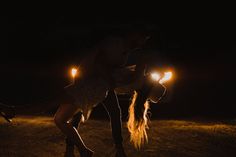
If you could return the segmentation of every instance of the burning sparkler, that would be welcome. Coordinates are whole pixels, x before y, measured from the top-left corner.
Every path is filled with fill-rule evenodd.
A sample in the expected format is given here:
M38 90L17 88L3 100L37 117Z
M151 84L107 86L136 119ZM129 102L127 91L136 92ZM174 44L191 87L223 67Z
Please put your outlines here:
M75 78L77 74L77 69L76 68L72 68L71 71L72 81L74 85L75 82Z
M152 72L151 75L151 79L155 81L157 81L161 84L165 84L164 83L169 81L172 77L172 72L164 72L164 74L162 77L160 73L156 72Z

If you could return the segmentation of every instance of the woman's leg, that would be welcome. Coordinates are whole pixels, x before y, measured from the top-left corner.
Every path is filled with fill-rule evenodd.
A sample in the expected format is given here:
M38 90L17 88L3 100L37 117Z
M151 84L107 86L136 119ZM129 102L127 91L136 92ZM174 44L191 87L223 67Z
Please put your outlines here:
M75 106L77 105L69 104L62 104L58 109L55 115L54 119L55 123L60 130L69 138L71 139L78 148L80 153L81 157L91 157L93 153L91 150L86 147L81 138L76 128L75 129L70 121L69 123L69 121L78 110L79 109Z

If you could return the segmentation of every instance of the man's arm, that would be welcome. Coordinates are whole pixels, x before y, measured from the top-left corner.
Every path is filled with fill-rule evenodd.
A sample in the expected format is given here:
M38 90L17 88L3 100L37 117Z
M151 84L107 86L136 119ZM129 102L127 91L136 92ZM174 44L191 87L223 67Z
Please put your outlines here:
M84 58L80 61L79 68L80 72L82 75L86 75L91 73L92 71L93 73L94 67L94 63L95 65L96 58L98 54L98 51L97 50L93 50L89 52L88 53L85 57L82 57Z

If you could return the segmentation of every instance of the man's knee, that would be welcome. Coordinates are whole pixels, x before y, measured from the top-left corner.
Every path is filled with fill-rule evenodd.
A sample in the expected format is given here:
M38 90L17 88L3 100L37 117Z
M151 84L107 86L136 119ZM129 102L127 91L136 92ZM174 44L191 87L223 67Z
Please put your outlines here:
M54 122L58 128L61 128L67 124L67 120L64 119L57 115L55 115L54 118Z

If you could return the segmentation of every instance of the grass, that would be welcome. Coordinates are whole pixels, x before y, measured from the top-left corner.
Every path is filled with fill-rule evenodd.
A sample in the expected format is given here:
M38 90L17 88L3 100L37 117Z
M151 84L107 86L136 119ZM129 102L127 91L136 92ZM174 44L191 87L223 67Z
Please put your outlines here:
M173 120L153 120L150 125L150 129L148 130L149 142L140 150L135 150L133 146L129 143L129 135L126 127L124 123L123 131L124 143L128 157L212 157L235 157L236 153L236 120L221 121ZM0 157L63 157L65 149L64 136L56 127L53 122L52 117L30 116L22 116L17 118L10 124L1 119L0 120ZM87 146L95 151L94 157L110 157L113 153L113 144L109 121L94 120L90 120L80 126L79 131ZM78 151L76 154L79 157Z

